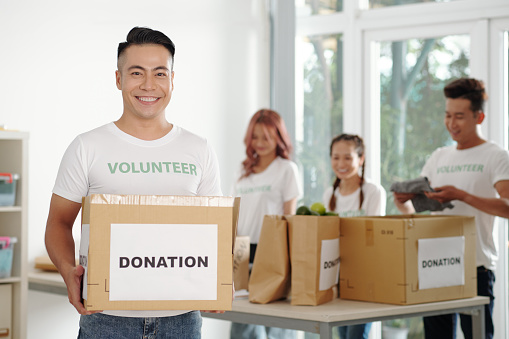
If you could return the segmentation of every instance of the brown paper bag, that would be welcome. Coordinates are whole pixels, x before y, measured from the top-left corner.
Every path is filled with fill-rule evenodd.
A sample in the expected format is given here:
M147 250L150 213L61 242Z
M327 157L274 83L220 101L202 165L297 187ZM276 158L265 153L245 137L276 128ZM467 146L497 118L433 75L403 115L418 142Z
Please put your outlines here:
M291 305L319 305L337 298L339 273L339 250L340 218L336 216L297 216L287 216L289 232L291 267L292 271L291 280Z
M249 271L250 244L250 240L249 236L237 236L235 240L233 260L233 273L235 290L248 289Z
M287 297L290 285L290 264L288 254L287 222L282 216L266 215L264 219L259 240L254 259L251 274L249 281L249 302L258 303L264 304Z

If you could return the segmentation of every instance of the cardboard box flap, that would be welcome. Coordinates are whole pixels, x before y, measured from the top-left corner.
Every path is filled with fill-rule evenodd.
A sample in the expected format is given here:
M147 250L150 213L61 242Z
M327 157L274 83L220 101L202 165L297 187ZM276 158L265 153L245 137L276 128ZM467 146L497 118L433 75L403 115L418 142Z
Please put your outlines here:
M389 219L398 220L406 219L413 220L423 220L431 218L437 221L447 220L458 219L466 218L466 216L460 215L438 215L416 214L399 214L397 215L375 216L366 216L361 219L375 219L382 220L386 219L391 220Z
M240 204L241 198L239 197L235 197L234 200L233 204L232 221L232 244L233 248L232 249L232 253L234 253L236 234L238 222L238 218L240 209Z
M89 198L91 204L103 204L126 205L147 205L170 206L195 206L218 207L233 207L236 203L236 198L232 197L214 196L171 196L149 195L125 195L103 194L92 194Z

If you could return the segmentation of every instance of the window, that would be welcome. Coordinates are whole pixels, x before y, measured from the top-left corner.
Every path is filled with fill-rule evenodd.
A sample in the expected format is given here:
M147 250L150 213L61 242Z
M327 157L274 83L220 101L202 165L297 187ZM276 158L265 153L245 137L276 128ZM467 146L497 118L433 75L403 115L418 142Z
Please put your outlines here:
M433 39L411 39L403 41L380 42L379 70L380 74L381 154L381 182L388 193L393 182L417 178L428 156L438 147L453 143L443 124L445 101L442 88L451 81L469 74L469 36L459 35ZM388 194L387 214L399 214L392 201L392 195Z
M333 177L329 157L329 146L331 139L342 131L342 48L343 44L341 35L329 35L325 36L318 36L304 37L296 42L296 65L297 70L296 79L296 128L295 132L296 146L296 158L301 168L301 173L303 177L304 199L303 203L308 205L322 200L322 195L326 187L332 184Z
M295 0L296 12L297 16L306 16L320 14L329 14L342 11L343 5L343 0Z
M396 6L412 4L418 3L433 2L448 2L453 0L369 0L369 4L370 8L377 8L389 6Z

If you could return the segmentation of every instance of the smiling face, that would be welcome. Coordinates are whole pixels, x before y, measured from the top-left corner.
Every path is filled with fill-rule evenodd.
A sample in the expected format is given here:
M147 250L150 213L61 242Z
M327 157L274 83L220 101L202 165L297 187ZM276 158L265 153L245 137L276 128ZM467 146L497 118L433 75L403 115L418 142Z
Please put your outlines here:
M357 152L353 141L343 140L336 142L332 145L331 154L331 165L334 172L337 177L341 180L349 179L355 177L359 177L359 170L362 165L364 161L364 156L360 157Z
M484 114L482 111L474 112L471 109L471 104L470 100L461 98L452 99L451 97L446 100L446 111L444 121L444 123L453 140L457 142L457 149L466 149L478 145L482 140L477 129L477 125L481 123L484 118Z
M171 70L171 57L169 51L163 46L155 44L145 44L143 45L133 45L127 48L119 59L119 70L116 71L116 84L118 89L122 91L124 110L124 115L141 119L149 119L164 118L165 109L170 101L173 89L173 73Z
M272 157L276 157L276 153L277 141L274 130L268 129L262 124L258 123L254 125L252 136L251 146L258 155L260 157L264 157L268 156Z

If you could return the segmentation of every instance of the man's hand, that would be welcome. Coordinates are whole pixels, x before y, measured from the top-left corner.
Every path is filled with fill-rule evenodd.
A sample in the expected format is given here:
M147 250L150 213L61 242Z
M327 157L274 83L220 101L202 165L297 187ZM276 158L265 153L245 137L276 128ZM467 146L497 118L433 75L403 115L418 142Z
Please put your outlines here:
M102 311L87 311L81 301L81 282L83 278L84 269L80 264L70 270L66 273L62 274L67 287L69 301L81 315L88 315L101 312Z
M427 197L438 201L441 203L445 203L454 200L458 200L463 201L467 194L465 191L456 188L456 187L448 185L449 186L443 186L434 188L435 192L424 192Z
M72 232L74 222L81 208L81 203L77 203L66 199L53 193L51 201L45 236L45 242L48 254L62 276L67 287L69 301L81 315L86 315L99 312L94 312L86 311L81 301L80 292L81 280L85 269L81 266L76 266L75 253L75 244Z

